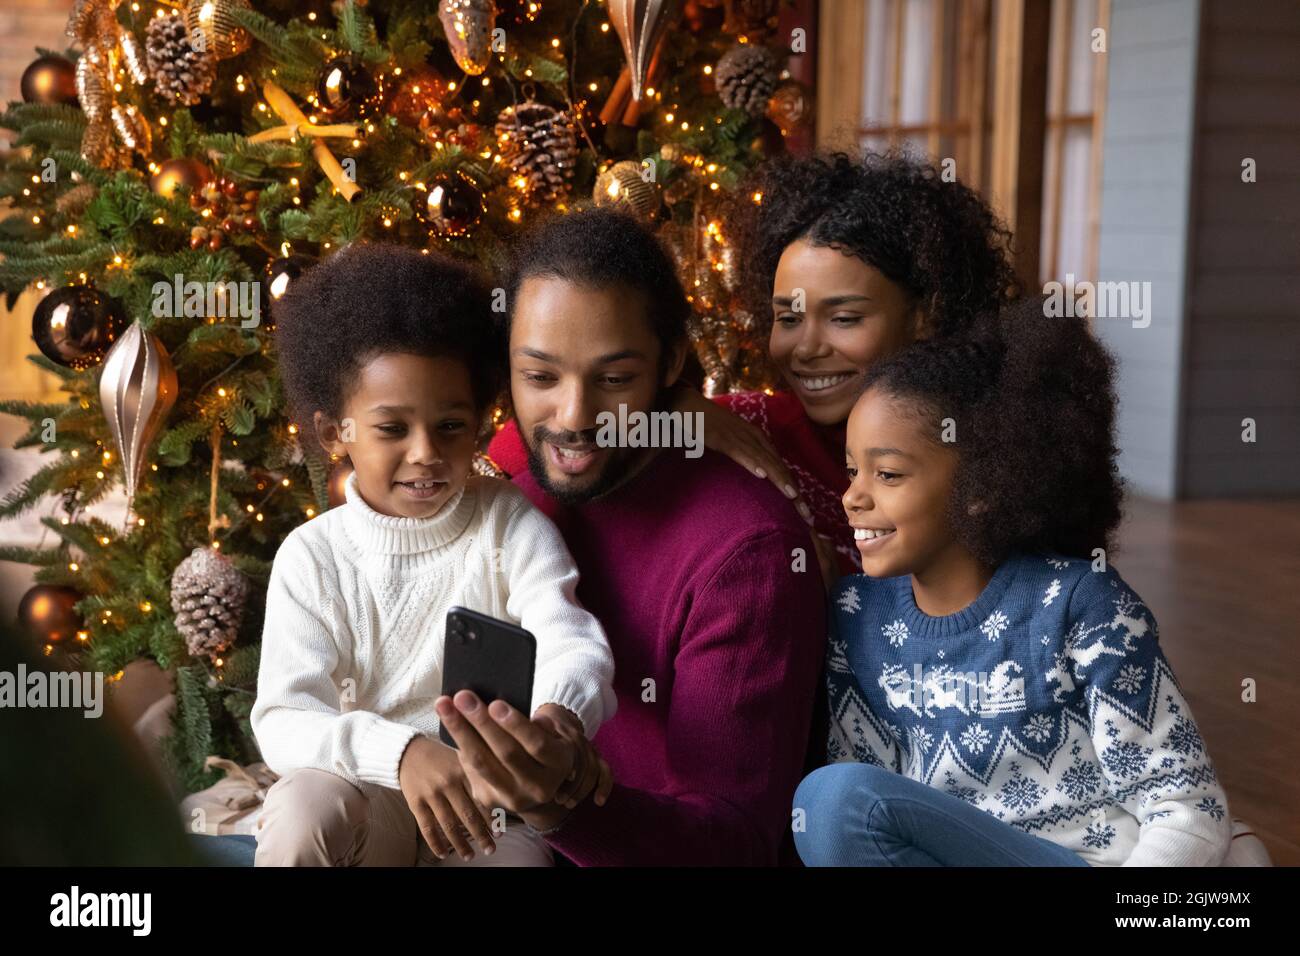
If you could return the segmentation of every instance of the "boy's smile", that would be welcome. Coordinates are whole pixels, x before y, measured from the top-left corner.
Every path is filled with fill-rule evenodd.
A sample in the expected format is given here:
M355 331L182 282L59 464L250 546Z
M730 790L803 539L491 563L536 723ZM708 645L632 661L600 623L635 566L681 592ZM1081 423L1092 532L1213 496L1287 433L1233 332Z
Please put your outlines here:
M357 475L358 489L367 506L389 516L423 518L434 516L463 486L471 470L479 418L466 364L458 359L387 352L365 362L345 403L343 420L335 423L318 412L317 430L327 451L350 458Z

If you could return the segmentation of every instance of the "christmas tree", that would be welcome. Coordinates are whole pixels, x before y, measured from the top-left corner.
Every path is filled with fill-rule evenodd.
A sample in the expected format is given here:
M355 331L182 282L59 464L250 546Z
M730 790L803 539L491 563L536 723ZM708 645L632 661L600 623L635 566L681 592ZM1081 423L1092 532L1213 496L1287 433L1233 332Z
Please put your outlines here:
M0 162L0 191L12 213L0 223L0 283L11 299L30 286L47 291L34 314L35 363L60 377L67 403L0 403L31 425L16 447L40 448L47 462L0 503L0 518L13 517L54 494L63 498L63 516L41 519L58 538L51 549L0 547L0 559L37 565L37 582L19 614L56 665L115 674L143 656L176 673L177 715L165 756L185 788L207 786L206 756L257 760L248 720L256 689L261 596L277 546L291 529L331 506L340 474L286 416L274 351L275 299L302 270L359 239L401 242L499 266L512 238L542 214L615 203L652 223L674 252L697 312L692 337L709 391L767 384L746 316L734 306L734 254L725 229L727 201L762 202L737 190L747 172L808 117L807 93L782 70L790 49L777 44L777 0L466 0L306 2L78 0L67 27L74 46L64 53L41 50L0 123L17 135ZM85 514L120 484L127 491L128 519L121 527Z

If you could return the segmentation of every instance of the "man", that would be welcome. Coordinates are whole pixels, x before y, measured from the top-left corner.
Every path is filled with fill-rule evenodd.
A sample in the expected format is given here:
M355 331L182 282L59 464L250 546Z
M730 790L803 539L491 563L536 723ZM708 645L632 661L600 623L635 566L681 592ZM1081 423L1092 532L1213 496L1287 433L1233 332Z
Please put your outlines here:
M575 757L552 732L498 701L489 708L468 691L437 701L439 717L460 745L463 764L481 802L513 810L544 834L553 848L580 865L777 864L790 829L791 798L801 776L825 637L824 594L808 528L780 492L722 455L696 448L609 447L599 428L606 416L663 411L686 358L688 304L667 254L634 219L597 209L555 219L523 241L508 281L508 340L515 421L493 443L524 440L529 467L513 479L559 526L582 574L577 596L603 623L614 655L618 711L593 740L615 778L608 799L564 807L550 799Z

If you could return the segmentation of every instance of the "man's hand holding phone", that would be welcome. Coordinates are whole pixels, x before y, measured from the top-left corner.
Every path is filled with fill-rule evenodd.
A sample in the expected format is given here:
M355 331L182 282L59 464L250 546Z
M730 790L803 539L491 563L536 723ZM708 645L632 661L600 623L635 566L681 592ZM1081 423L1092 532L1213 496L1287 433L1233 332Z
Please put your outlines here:
M581 722L575 714L559 704L545 703L538 707L533 716L534 722L542 725L573 746L575 751L574 766L569 776L560 786L553 801L571 810L595 791L594 800L597 806L603 805L612 788L612 775L608 765L585 735Z
M472 837L485 854L491 855L496 849L485 813L473 798L470 784L461 766L459 756L454 749L422 735L415 735L403 753L398 770L400 788L430 849L441 860L454 850L463 859L468 861L475 855L468 838Z

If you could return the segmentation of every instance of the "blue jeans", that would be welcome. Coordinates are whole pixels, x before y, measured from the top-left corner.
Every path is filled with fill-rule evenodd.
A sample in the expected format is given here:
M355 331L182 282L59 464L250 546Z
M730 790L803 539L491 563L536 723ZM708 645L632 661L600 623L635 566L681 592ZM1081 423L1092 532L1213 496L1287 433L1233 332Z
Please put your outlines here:
M1073 852L1050 841L1015 828L962 799L880 767L854 762L842 762L821 767L803 779L795 794L794 807L805 811L804 827L794 833L797 850L805 865L813 866L1088 866L1087 862Z

